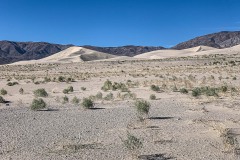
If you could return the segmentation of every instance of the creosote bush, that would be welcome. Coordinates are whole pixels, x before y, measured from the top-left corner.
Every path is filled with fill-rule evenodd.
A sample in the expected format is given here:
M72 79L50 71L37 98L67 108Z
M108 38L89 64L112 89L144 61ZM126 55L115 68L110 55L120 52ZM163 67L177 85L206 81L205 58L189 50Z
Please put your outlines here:
M151 94L150 96L150 100L156 100L156 95L155 94Z
M23 94L24 92L23 88L20 88L19 91L20 94Z
M18 82L8 82L7 85L9 86L13 86L19 84Z
M126 147L129 151L134 152L143 147L143 144L141 140L133 135L129 133L127 133L127 138L126 140L122 140L124 145L124 147Z
M64 104L69 102L69 98L65 95L63 98L63 102L62 103Z
M5 103L5 99L1 96L0 97L0 103Z
M33 99L31 106L31 110L38 111L36 110L40 110L46 108L46 104L43 99L39 98L41 99Z
M48 94L44 88L40 88L42 89L38 89L34 91L34 96L37 97L47 97L48 95Z
M161 90L160 89L159 86L153 85L152 84L150 88L152 88L150 89L157 92Z
M74 104L79 104L80 100L75 96L72 100L71 102Z
M81 87L81 90L84 91L86 90L86 87Z
M94 107L94 105L93 101L89 98L83 98L83 100L81 104L83 108L88 109L90 109Z
M104 100L110 101L114 99L114 97L112 93L107 94L104 98Z
M188 92L188 90L184 88L181 88L180 91L180 93L185 94L189 93Z
M150 103L144 100L137 100L134 105L135 105L136 108L139 115L141 116L145 115L148 116L151 104L150 106Z
M7 91L6 90L2 88L0 91L1 96L2 95L6 95L7 93Z

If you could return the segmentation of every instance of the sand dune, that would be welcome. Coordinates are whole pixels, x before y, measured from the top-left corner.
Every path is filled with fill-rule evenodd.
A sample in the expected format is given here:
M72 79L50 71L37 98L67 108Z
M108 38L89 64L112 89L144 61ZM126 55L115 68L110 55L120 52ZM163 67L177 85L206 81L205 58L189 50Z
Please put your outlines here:
M159 50L145 53L132 57L122 56L118 56L92 50L81 47L72 47L50 56L39 60L23 61L12 63L15 65L33 64L36 63L70 63L74 62L93 61L114 61L123 60L144 59L162 59L166 58L183 57L202 55L217 54L236 54L240 53L240 45L239 45L229 48L221 49L217 49L212 47L204 46L200 46L182 50L175 50L171 49L167 50Z
M91 61L96 60L107 59L116 57L117 56L101 52L95 51L81 47L71 47L67 49L50 56L42 59L36 60L26 61L22 61L14 63L13 64L26 64L43 63L69 63L76 62Z
M140 55L134 56L134 58L147 59L160 59L167 58L180 57L184 57L201 55L218 54L236 54L240 53L240 45L236 45L238 46L230 47L232 48L219 49L214 48L205 46L200 46L187 49L181 50L159 50L146 53Z

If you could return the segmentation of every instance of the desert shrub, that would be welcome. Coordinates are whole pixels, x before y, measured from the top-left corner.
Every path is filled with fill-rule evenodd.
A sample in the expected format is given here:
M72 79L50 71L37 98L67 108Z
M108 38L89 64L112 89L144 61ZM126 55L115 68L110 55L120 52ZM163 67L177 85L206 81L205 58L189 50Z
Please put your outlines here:
M81 90L84 91L86 90L86 87L81 87Z
M141 140L133 135L129 133L127 134L127 138L126 140L122 140L124 145L124 147L126 147L129 151L134 152L139 149L143 147L143 144Z
M110 101L114 99L114 97L112 93L107 94L104 98L104 100Z
M227 93L228 87L226 85L224 87L223 85L220 89L221 91L225 93L226 91Z
M161 90L160 89L159 86L153 85L152 84L150 88L152 88L150 89L157 92Z
M175 84L172 89L173 92L178 92L178 89Z
M36 110L34 111L39 110L46 108L46 104L43 99L39 98L41 99L33 99L31 106L31 110Z
M6 90L2 88L0 91L1 96L2 95L6 95L7 93L7 91Z
M5 103L5 99L1 96L0 97L0 103Z
M58 79L59 82L65 82L65 77L61 76L59 76Z
M74 82L74 79L70 77L68 77L66 81L67 83L72 82Z
M69 98L65 95L63 98L63 103L68 103L69 102Z
M64 94L68 94L69 92L69 90L68 89L64 89L63 92Z
M155 94L151 94L150 96L150 100L156 100L156 95Z
M237 80L236 75L234 78L233 76L233 80Z
M13 86L19 84L18 82L8 82L7 85L9 86Z
M90 109L94 107L94 105L93 101L89 98L83 98L83 100L81 104L83 108L88 109Z
M109 80L108 80L104 82L104 84L101 89L104 91L107 91L112 89L112 82Z
M205 91L205 95L208 96L218 96L217 92L217 88L207 88Z
M150 103L144 100L137 100L134 105L135 105L135 106L137 110L138 114L142 116L143 115L147 115L148 116L151 104L150 106Z
M68 92L73 92L74 91L73 86L69 86L67 89L70 91Z
M48 94L44 88L40 88L42 89L38 89L33 92L35 97L47 97L48 95Z
M103 94L100 92L98 92L95 97L97 97L95 98L99 100L103 98Z
M136 94L134 93L129 92L127 93L126 93L122 95L120 94L122 93L118 93L119 95L117 96L123 100L130 99L131 99L135 100L136 98Z
M188 92L188 90L184 88L181 88L180 91L180 93L185 94L189 93Z
M44 82L51 82L51 79L48 77L44 77Z
M192 96L197 97L201 95L201 91L200 88L196 87L198 88L194 88L192 91Z
M80 100L75 96L72 100L71 102L74 104L79 104Z
M24 92L23 88L20 88L19 91L20 94L23 94Z

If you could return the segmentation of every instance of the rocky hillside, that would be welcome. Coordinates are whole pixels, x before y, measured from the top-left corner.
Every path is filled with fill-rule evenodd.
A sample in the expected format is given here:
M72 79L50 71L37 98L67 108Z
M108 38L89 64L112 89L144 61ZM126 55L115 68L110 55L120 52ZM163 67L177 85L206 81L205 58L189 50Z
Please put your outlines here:
M216 48L226 48L234 46L240 44L240 31L228 32L230 31L222 31L224 32L220 32L206 35L198 37L195 38L185 42L183 42L173 47L173 49L183 49L190 48L202 45L207 46L213 47Z
M128 56L132 57L140 54L152 51L165 49L164 47L158 46L160 47L144 46L138 46L128 45L130 46L113 47L104 47L88 46L82 46L85 48L98 51L101 52L107 53L120 56Z
M54 44L43 42L20 42L4 41L0 41L0 64L5 64L23 60L27 60L38 59L48 56L63 50L73 45L64 45Z

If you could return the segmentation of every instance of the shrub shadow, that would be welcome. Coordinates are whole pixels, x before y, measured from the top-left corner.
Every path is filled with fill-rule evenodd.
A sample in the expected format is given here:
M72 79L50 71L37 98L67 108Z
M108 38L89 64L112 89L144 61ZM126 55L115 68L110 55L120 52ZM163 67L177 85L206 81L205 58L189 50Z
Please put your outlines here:
M165 157L165 154L154 154L150 155L142 155L138 156L138 159L143 160L164 160L173 159L173 157Z

